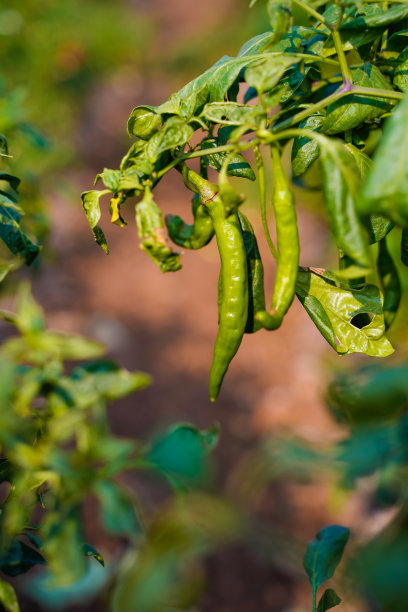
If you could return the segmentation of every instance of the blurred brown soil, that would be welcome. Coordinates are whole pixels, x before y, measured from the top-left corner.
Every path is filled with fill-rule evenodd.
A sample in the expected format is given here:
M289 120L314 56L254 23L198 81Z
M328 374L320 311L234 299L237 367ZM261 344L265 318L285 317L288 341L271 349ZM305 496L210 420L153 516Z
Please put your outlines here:
M219 446L215 452L219 490L226 489L239 462L260 440L283 431L300 436L318 445L338 438L342 432L325 410L323 398L329 371L326 364L330 350L297 300L293 304L280 330L247 335L227 374L219 399L213 404L207 399L208 376L217 324L217 281L219 263L215 242L198 252L185 252L182 271L163 275L140 249L131 204L124 213L130 224L124 229L109 225L107 207L105 201L103 226L110 246L110 255L106 256L94 243L79 200L67 202L55 193L51 200L53 261L46 262L34 285L34 293L45 307L50 327L64 331L81 333L106 343L110 356L131 370L141 370L151 373L155 381L149 388L117 403L109 410L115 434L143 440L170 423L186 420L204 428L220 422L222 432ZM262 555L257 549L268 549L268 539L260 534L261 544L251 548L231 547L207 561L208 590L200 609L204 612L285 612L307 609L310 599L309 587L300 566L296 572L280 561L273 546ZM86 157L86 169L72 176L79 192L91 188L95 172L106 166L114 167L127 145L121 137L129 111L138 103L160 103L168 94L164 85L152 82L140 75L119 75L113 81L95 91L85 112L78 142ZM307 543L319 529L337 516L329 506L330 492L327 483L297 485L279 480L258 500L255 509L259 522L280 533ZM233 1L196 3L193 10L186 10L186 1L138 0L138 8L158 13L160 22L158 40L164 49L171 39L198 26L204 30L213 18L215 5L226 16ZM325 260L326 234L323 222L299 207L302 265L321 265ZM157 189L157 200L164 212L191 218L189 197L175 173ZM156 508L161 496L135 473L125 478L147 508ZM91 505L86 512L90 541L96 546L110 546L101 536L93 515L95 508ZM274 265L265 245L261 240L268 301L273 287ZM245 206L251 220L261 235L259 214L254 199ZM83 610L100 610L97 603Z

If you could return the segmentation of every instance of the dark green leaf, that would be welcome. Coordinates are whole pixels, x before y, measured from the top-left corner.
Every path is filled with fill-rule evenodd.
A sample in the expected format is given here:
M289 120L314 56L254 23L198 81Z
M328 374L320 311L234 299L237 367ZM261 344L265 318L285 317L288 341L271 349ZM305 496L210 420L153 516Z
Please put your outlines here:
M18 563L3 564L1 568L1 571L8 576L13 577L26 573L36 565L45 565L46 563L45 559L39 552L23 543L24 542L19 542L21 550L21 557Z
M342 600L333 589L329 588L323 594L318 604L317 612L325 612L330 609L340 604Z
M349 537L349 529L338 525L330 525L320 530L314 539L309 544L304 557L304 567L307 573L312 586L313 592L316 593L320 585L327 580L332 577L337 567L340 562Z
M246 178L252 181L256 179L255 174L249 164L241 154L235 153L233 156L229 156L229 162L227 170L227 175L237 177ZM225 151L220 153L209 154L204 157L205 164L218 171L220 171L228 155ZM200 143L200 148L204 149L213 148L225 144L215 138L207 138Z
M351 95L334 102L327 107L326 116L321 128L322 132L328 134L336 134L344 131L353 129L366 122L369 122L384 114L390 107L390 101L382 98L377 98L365 97L361 95ZM391 85L376 66L366 62L363 66L352 69L353 82L355 85L388 90L392 89Z
M408 15L408 7L403 5L391 7L387 10L382 9L381 11L377 11L372 14L357 18L344 24L341 28L341 30L348 29L363 30L367 28L384 28L389 25L404 20Z
M30 265L39 254L41 247L31 241L22 228L20 223L23 215L21 210L10 197L5 194L0 192L0 237L11 252L15 255L20 255L24 258L27 265Z
M384 132L374 156L373 167L367 178L357 203L358 209L361 215L379 214L387 217L397 225L408 226L408 94L403 99L387 121L385 125Z
M127 535L134 536L139 530L134 508L133 504L130 498L116 483L109 481L101 481L95 484L95 492L100 502L103 522L107 530L112 533L118 535Z
M291 154L292 166L292 172L295 177L299 176L304 173L319 156L320 154L320 148L318 143L315 139L311 139L305 136L297 136L294 140ZM319 131L319 130L324 120L324 115L312 115L304 121L299 124L299 128L305 128Z
M84 210L96 242L108 255L109 251L105 236L102 230L99 226L98 223L101 217L101 213L99 201L100 197L111 192L109 189L100 191L94 190L81 193L82 205Z
M402 52L396 60L397 64L394 74L393 83L394 85L403 91L408 91L408 46Z
M87 543L83 543L82 547L82 551L85 556L89 556L94 558L103 566L105 565L104 560L101 554L93 547L89 544Z
M388 250L385 237L379 243L379 249L377 261L377 268L380 284L384 297L383 309L384 313L385 326L386 330L390 327L393 322L399 307L401 299L401 284L396 266Z
M404 228L402 231L401 240L401 262L406 266L408 266L408 229Z

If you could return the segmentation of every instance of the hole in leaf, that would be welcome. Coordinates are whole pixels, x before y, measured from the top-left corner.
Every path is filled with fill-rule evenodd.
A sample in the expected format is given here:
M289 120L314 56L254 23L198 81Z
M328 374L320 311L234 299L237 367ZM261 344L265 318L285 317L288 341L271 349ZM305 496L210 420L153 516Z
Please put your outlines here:
M350 321L353 326L359 329L362 329L370 324L373 319L373 314L371 313L358 313Z

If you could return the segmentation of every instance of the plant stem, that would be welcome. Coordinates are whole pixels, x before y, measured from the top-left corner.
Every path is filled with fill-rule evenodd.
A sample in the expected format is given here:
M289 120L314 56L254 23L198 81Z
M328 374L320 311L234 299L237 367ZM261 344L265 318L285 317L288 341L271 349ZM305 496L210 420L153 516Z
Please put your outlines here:
M316 19L318 21L327 27L329 27L326 21L322 15L311 7L305 2L301 0L293 0L293 2Z
M349 68L342 45L341 37L338 30L332 30L332 36L340 66L343 78L343 84L352 83L352 74Z
M278 254L272 240L269 230L267 221L266 202L266 192L265 173L263 160L262 155L259 149L258 144L254 148L254 154L258 170L261 215L264 232L269 248L276 262L277 262L278 258Z

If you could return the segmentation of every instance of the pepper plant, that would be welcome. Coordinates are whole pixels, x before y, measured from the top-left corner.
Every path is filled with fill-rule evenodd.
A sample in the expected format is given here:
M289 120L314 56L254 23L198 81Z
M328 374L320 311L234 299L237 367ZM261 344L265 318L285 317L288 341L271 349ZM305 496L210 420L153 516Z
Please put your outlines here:
M406 41L408 7L404 1L381 3L359 0L340 0L333 2L294 0L268 0L268 30L246 42L235 57L225 56L159 106L138 106L131 112L127 131L134 141L116 170L104 169L96 178L106 188L82 193L83 206L97 243L108 253L107 241L99 224L101 216L100 198L109 194L111 221L121 227L127 224L121 213L129 199L136 197L136 220L142 248L164 273L181 269L181 254L170 242L185 249L203 248L215 235L222 265L218 290L219 324L210 376L210 398L216 399L224 376L244 334L279 327L295 295L330 346L340 355L361 353L382 358L394 352L386 334L399 307L401 292L397 268L387 248L387 233L402 231L401 260L408 263L408 155L406 129L408 118L407 78L408 60ZM339 266L329 266L323 260L318 268L298 265L300 252L295 203L290 180L307 185L307 174L316 165L320 170L325 214L339 258ZM270 308L265 307L263 267L252 226L239 209L244 199L233 185L233 176L259 182L259 207L266 239L277 267ZM192 198L193 225L171 215L163 216L154 198L154 188L172 171L179 171ZM268 154L272 157L273 189L271 205L266 193L264 159ZM273 210L276 226L276 246L268 227L269 208ZM291 169L282 164L282 152L291 149ZM219 172L217 185L208 179L208 170ZM199 172L192 169L190 161L200 159ZM292 21L292 8L296 7L297 22Z

